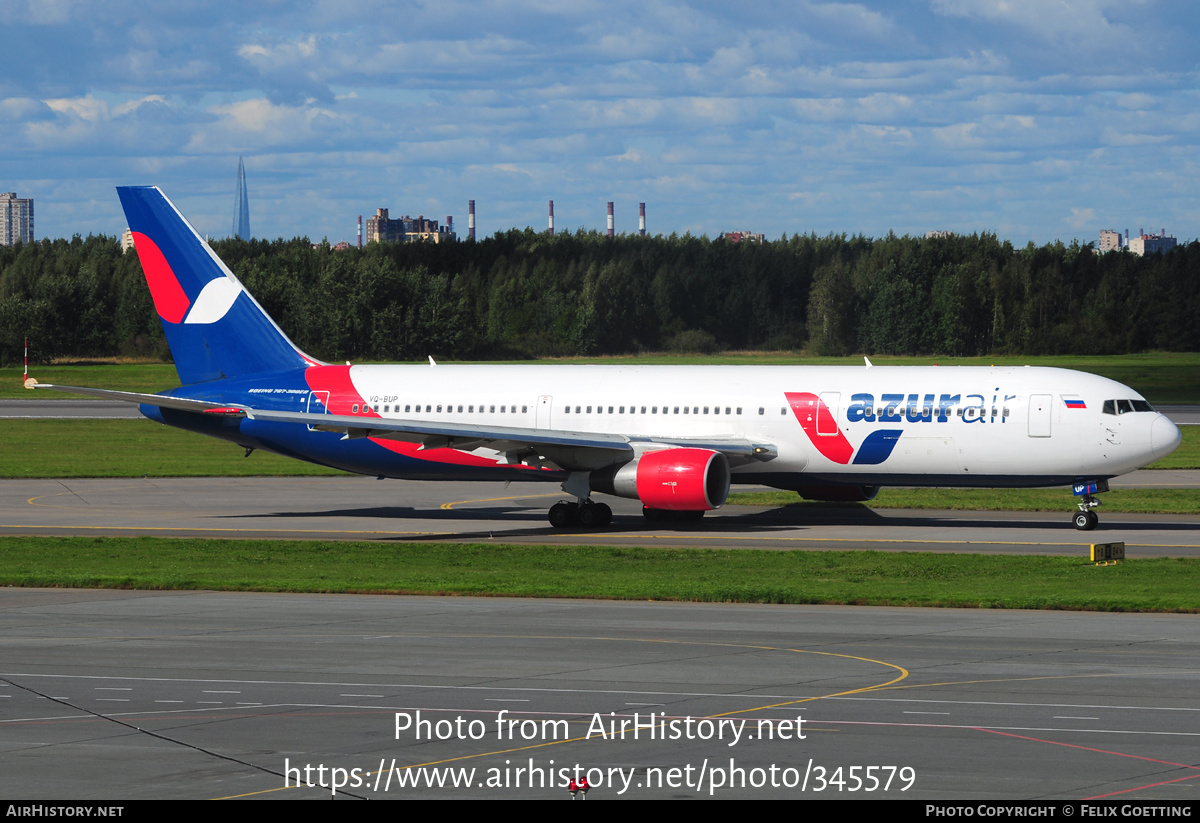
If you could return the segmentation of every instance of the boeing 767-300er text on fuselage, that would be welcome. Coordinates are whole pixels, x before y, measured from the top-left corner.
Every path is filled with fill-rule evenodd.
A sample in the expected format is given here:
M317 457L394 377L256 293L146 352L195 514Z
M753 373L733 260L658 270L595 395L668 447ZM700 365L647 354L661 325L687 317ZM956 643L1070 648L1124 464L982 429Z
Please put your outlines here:
M552 525L606 526L612 516L609 506L591 501L593 491L641 500L647 517L696 516L723 505L732 481L793 490L810 499L868 500L880 486L1011 487L1073 486L1080 499L1073 523L1083 530L1096 526L1094 493L1107 489L1107 479L1149 464L1174 450L1182 439L1178 428L1131 389L1103 377L1062 369L969 367L601 366L395 365L330 365L311 358L294 345L165 196L154 186L117 189L183 387L156 395L45 385L38 386L140 403L142 415L162 423L351 472L405 479L539 481L559 483L572 500L555 504L548 513Z

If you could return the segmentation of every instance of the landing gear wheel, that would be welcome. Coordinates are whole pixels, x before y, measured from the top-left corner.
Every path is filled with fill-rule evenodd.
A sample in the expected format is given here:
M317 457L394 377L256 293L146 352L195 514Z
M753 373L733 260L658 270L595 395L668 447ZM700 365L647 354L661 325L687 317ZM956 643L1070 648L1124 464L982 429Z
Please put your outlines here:
M1073 518L1073 524L1077 530L1086 531L1094 530L1098 522L1098 516L1094 513L1090 511L1080 511L1075 514Z
M586 528L602 528L612 523L612 509L604 503L593 503L589 501L578 508L578 524Z
M563 529L573 526L581 526L585 528L602 528L611 524L613 515L610 507L605 504L588 501L582 504L562 501L551 507L548 513L548 520L555 529Z
M553 528L560 529L565 528L569 526L573 518L570 504L560 502L551 507L548 514L548 519Z
M600 525L601 516L595 504L588 503L583 505L579 510L579 524L586 528L592 528Z

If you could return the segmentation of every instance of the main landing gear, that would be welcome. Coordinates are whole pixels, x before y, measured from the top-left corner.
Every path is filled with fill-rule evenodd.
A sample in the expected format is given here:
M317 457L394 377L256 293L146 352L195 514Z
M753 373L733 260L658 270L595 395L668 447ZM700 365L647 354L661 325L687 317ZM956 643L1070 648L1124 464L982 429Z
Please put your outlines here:
M611 524L613 515L610 507L603 503L596 503L588 499L581 503L561 501L550 508L548 515L549 522L555 529L562 529L577 525L586 528L602 528Z

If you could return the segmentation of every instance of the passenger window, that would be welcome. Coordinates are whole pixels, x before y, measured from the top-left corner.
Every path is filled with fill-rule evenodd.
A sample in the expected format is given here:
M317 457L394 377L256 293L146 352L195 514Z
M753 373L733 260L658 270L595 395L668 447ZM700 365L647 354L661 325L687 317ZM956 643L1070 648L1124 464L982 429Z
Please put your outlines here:
M646 407L642 406L639 413L644 414L646 413Z
M742 413L742 407L737 407L737 415L741 415Z
M683 412L686 416L689 412L689 407L684 407Z
M357 414L359 410L359 404L353 404L352 409L352 413Z
M590 405L586 407L586 413L591 415L592 411L592 405L591 407Z
M620 406L619 408L619 412L620 414L624 414L625 412L625 408L624 406Z
M613 407L609 406L608 409L607 413L610 414L614 413L613 412Z
M759 407L758 412L759 415L761 416L765 414L765 408L763 407Z

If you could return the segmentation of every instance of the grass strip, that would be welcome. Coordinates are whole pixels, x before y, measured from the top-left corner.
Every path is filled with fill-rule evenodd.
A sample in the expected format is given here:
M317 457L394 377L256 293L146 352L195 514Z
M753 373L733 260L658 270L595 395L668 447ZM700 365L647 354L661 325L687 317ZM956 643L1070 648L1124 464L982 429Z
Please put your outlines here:
M166 363L97 363L30 365L30 375L41 383L79 386L137 392L155 393L180 386L178 375L174 365ZM32 391L23 387L23 366L0 368L0 399L34 399L44 402L59 399L86 399L82 397L51 391Z
M232 443L166 426L148 420L128 419L67 419L33 420L2 420L0 439L0 477L13 478L274 476L345 475L341 471L257 450L247 459L242 448Z
M801 506L824 507L843 505L879 508L997 511L1061 511L1065 519L1075 511L1076 500L1068 489L929 489L883 488L875 499L867 503L851 503L843 504L802 500L793 491L731 492L726 503L732 505L783 507ZM1200 489L1135 488L1113 490L1100 495L1103 505L1097 510L1103 519L1104 512L1188 514L1200 514Z
M18 586L286 592L469 595L795 604L826 604L1115 611L1200 612L1200 559L1137 558L1115 566L1095 567L1084 558L859 551L764 551L485 544L168 539L11 537L0 540L0 585Z

